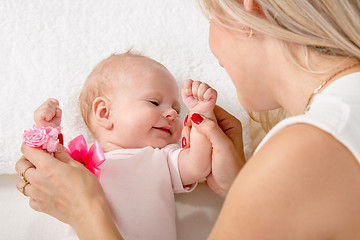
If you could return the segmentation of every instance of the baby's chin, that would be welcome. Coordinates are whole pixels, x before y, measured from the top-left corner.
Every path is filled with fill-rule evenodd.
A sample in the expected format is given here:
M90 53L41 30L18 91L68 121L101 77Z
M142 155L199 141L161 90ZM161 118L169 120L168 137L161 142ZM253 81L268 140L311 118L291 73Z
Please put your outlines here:
M158 141L160 142L155 142L154 144L154 142L146 146L149 146L153 148L161 148L159 149L166 147L167 145L174 144L178 144L178 141ZM144 147L146 147L145 145Z
M127 142L120 142L114 143L111 145L112 149L107 149L107 151L111 150L120 149L132 149L143 148L147 147L158 148L160 149L166 147L166 146L171 144L175 144L179 145L179 141L180 137L176 139L175 138L169 139L159 138L139 139L131 142L125 141ZM103 146L102 146L104 150L105 150Z

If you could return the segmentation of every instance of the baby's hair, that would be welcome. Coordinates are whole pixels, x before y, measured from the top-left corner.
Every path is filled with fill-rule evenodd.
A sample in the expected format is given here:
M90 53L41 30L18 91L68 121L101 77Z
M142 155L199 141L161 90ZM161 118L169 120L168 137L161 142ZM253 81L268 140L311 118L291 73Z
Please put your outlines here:
M116 86L119 80L126 80L125 71L127 67L126 61L130 58L143 58L158 64L166 69L163 65L156 61L150 58L140 54L131 49L124 53L116 53L112 54L107 58L103 60L96 65L88 76L84 84L81 92L79 96L79 103L82 116L85 123L90 131L94 136L94 130L91 121L92 109L94 100L98 97L104 97L108 96ZM115 62L116 60L116 64L111 64Z

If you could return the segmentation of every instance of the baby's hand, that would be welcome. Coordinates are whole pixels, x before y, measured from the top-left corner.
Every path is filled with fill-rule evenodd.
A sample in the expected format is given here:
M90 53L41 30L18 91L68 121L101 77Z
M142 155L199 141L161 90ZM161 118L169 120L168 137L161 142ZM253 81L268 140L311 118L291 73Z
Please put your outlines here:
M40 105L40 107L35 110L34 115L34 119L36 127L40 127L47 126L55 127L60 126L61 122L61 118L62 112L60 108L59 109L59 104L58 100L50 98Z
M217 97L217 93L215 89L211 88L210 86L205 83L188 79L184 84L182 91L182 95L183 101L186 106L190 112L194 112L202 114L208 113L212 111L215 105Z

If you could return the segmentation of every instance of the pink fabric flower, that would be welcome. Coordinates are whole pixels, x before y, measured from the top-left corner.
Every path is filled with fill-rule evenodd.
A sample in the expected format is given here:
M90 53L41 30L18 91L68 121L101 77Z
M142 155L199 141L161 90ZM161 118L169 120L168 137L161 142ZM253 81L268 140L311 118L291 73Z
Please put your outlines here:
M58 136L61 130L61 128L59 127L54 127L56 128L50 127L42 127L45 132L46 130L46 132L48 136L48 141L41 147L45 150L49 152L56 152L57 144L59 143Z
M59 141L58 139L58 135L60 132L61 128L59 127L55 127L55 128L48 126L49 127L34 128L27 130L25 130L22 136L22 141L27 145L31 147L40 148L40 147L45 150L51 153L56 152L56 148Z

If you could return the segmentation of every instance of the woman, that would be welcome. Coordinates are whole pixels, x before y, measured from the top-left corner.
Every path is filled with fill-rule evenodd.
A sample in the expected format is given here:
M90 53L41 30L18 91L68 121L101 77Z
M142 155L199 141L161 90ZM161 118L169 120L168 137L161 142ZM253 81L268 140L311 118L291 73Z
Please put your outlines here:
M210 32L210 48L228 73L237 89L238 99L245 108L254 111L263 111L282 107L292 116L275 126L261 143L252 158L242 168L241 131L238 122L222 109L216 109L220 127L205 117L201 123L191 125L209 137L213 145L213 170L208 179L209 186L218 193L226 197L222 211L208 239L360 239L360 143L360 128L357 124L360 120L359 92L360 82L360 31L358 21L360 17L360 2L355 0L331 1L275 0L207 0L200 3L211 21ZM92 176L65 154L61 145L55 156L59 161L38 150L22 146L23 156L17 164L17 171L21 173L33 164L36 168L27 169L25 177L31 184L26 187L25 193L30 196L30 203L33 208L51 215L73 226L80 238L122 239L114 225L101 189ZM18 184L19 189L25 185L21 179ZM91 182L93 186L89 188L87 181ZM241 171L235 176L240 166ZM91 212L83 210L91 208Z

